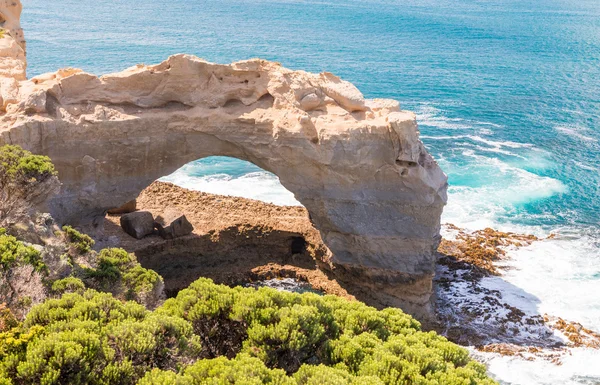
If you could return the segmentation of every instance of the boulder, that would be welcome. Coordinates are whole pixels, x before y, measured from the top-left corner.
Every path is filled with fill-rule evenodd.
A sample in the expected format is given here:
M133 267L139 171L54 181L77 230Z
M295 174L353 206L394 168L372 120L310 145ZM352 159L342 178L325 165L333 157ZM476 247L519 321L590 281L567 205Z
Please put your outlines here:
M176 209L168 208L165 212L156 218L155 224L160 236L164 239L172 239L181 237L190 234L194 230L193 226L182 212Z
M137 211L139 212L128 213L121 216L120 221L121 226L124 231L131 236L137 239L141 239L146 236L152 234L154 230L154 220L153 216L150 212L146 211Z
M117 208L111 209L108 210L107 213L113 215L117 215L131 213L135 212L137 208L137 203L136 199L134 199Z

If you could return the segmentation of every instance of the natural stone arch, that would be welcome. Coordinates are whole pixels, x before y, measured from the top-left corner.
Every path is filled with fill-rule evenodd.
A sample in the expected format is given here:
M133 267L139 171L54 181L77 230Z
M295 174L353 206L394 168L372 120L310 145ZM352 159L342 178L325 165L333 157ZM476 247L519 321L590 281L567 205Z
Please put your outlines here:
M331 251L330 264L347 279L368 290L376 291L386 304L400 306L419 315L428 313L441 213L446 200L446 177L419 140L415 115L401 110L397 102L390 100L366 100L353 85L327 73L317 74L289 70L278 64L255 59L226 65L213 64L192 56L177 55L156 66L136 66L119 73L98 77L71 68L23 81L3 74L2 94L10 92L13 97L5 100L1 113L0 143L18 144L34 152L50 156L58 169L63 186L60 194L48 202L51 212L62 221L77 224L100 219L107 210L134 198L153 181L172 172L191 161L213 155L229 156L248 161L278 176L281 182L309 211L312 221ZM12 46L3 60L18 60L23 53Z

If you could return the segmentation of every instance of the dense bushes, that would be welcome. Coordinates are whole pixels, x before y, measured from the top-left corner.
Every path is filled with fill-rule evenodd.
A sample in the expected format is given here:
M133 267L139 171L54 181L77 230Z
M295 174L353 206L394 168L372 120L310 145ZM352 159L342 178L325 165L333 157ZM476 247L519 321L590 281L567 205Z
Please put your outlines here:
M115 294L119 293L123 293L126 298L150 305L148 301L151 297L158 299L162 291L163 283L162 278L155 271L143 268L137 261L134 255L122 249L116 248L110 248L101 250L96 259L97 263L97 268L86 268L84 274L91 286L103 291L111 292Z
M85 289L85 285L81 279L74 277L70 276L65 278L57 280L53 282L51 287L52 291L58 294L79 292L82 293Z
M433 333L421 333L418 322L396 309L378 311L363 304L329 296L321 297L315 294L292 294L265 288L259 289L228 288L201 278L152 313L134 302L122 302L107 294L89 290L83 294L65 294L62 298L49 300L33 308L22 325L0 335L0 374L7 384L157 384L299 384L303 385L382 384L492 384L483 366L470 360L467 351ZM124 253L106 253L103 258L118 268L129 263Z
M34 155L18 146L8 145L0 147L0 189L12 184L17 185L27 185L41 182L50 177L57 175L54 166L49 157L38 155Z
M376 310L358 302L349 302L341 298L307 293L301 295L277 291L265 288L257 290L239 288L233 289L216 285L208 280L200 279L173 299L169 300L157 311L162 314L178 316L190 321L196 332L210 330L220 344L224 342L240 352L260 359L267 367L284 369L288 374L296 373L296 379L304 379L302 383L319 383L313 377L322 375L322 370L311 366L322 364L341 370L343 374L337 374L349 381L379 383L372 378L377 378L385 384L414 384L459 383L472 380L486 383L484 367L470 360L467 351L432 332L428 333L421 332L419 323L398 309ZM210 337L203 337L204 350L216 341ZM238 335L244 335L243 341L239 344Z
M147 371L153 368L176 370L179 362L185 362L189 352L193 356L198 348L198 343L189 323L179 318L152 314L142 306L132 302L121 302L109 294L89 290L83 296L78 294L66 294L60 299L52 299L32 309L23 325L7 333L0 333L0 345L7 347L1 353L0 374L15 384L132 384Z
M46 156L34 155L30 152L25 150L18 146L12 145L0 146L0 172L7 177L18 178L28 181L32 178L38 179L52 175L55 175L55 169L50 159Z

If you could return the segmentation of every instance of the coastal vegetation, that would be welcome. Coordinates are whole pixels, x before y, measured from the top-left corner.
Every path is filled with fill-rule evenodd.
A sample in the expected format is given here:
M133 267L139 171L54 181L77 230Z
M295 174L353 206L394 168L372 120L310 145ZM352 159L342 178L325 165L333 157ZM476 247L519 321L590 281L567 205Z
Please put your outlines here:
M79 254L85 254L91 251L95 243L91 237L86 234L82 234L71 226L63 226L62 230L63 230L68 241L75 249Z
M31 246L27 246L17 240L14 236L6 235L6 230L0 227L0 267L4 274L8 274L12 268L14 268L19 265L29 265L33 266L35 270L39 272L43 271L47 268L40 255L40 252Z
M0 385L49 384L296 384L301 385L374 384L447 384L452 385L495 384L486 374L486 368L469 357L469 352L434 332L423 332L418 321L398 309L377 310L362 303L333 296L321 296L313 293L295 294L267 288L256 289L218 285L205 278L199 279L170 299L164 300L162 277L152 270L142 267L134 254L118 248L94 250L95 240L70 226L59 228L47 217L36 225L0 229L0 286L5 304L0 305ZM36 196L36 185L57 174L48 158L36 156L15 146L0 147L0 190L15 190L25 205L28 196ZM24 229L31 229L26 240L18 238Z
M120 301L110 294L93 290L77 293L66 293L62 297L50 299L32 309L23 322L0 333L0 383L9 384L319 384L494 384L486 375L484 366L471 360L467 351L432 332L421 332L419 323L398 309L376 310L356 301L351 302L334 296L320 296L312 293L298 294L277 291L273 289L229 288L205 279L200 279L152 312L134 301Z
M52 191L58 183L56 170L50 159L46 156L35 155L15 145L5 145L0 148L0 226L5 218L12 216L26 215L24 209L42 199Z
M31 189L38 183L42 182L49 177L58 175L49 157L39 155L35 155L30 152L25 150L18 146L10 145L0 146L0 189L5 190L10 187L12 188Z

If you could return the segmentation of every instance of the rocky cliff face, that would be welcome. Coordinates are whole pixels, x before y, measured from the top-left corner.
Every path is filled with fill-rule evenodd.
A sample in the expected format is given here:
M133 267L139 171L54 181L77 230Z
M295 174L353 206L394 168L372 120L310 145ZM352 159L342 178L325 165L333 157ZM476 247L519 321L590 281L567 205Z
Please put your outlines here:
M287 69L278 64L256 59L225 65L214 64L189 55L176 55L155 66L139 65L118 73L98 77L76 69L66 69L29 79L25 78L25 44L19 24L20 4L18 0L0 1L0 14L6 34L0 41L0 144L17 144L33 152L50 156L55 164L63 184L61 193L49 202L53 216L63 221L75 224L100 223L106 211L130 200L156 179L169 174L190 161L214 155L230 156L249 161L277 175L283 184L307 208L311 219L331 252L327 261L333 268L385 299L388 305L398 305L418 315L430 312L431 279L434 273L434 252L439 241L440 216L446 200L447 178L421 143L414 113L399 110L399 104L392 100L368 100L351 84L329 73L315 74Z

